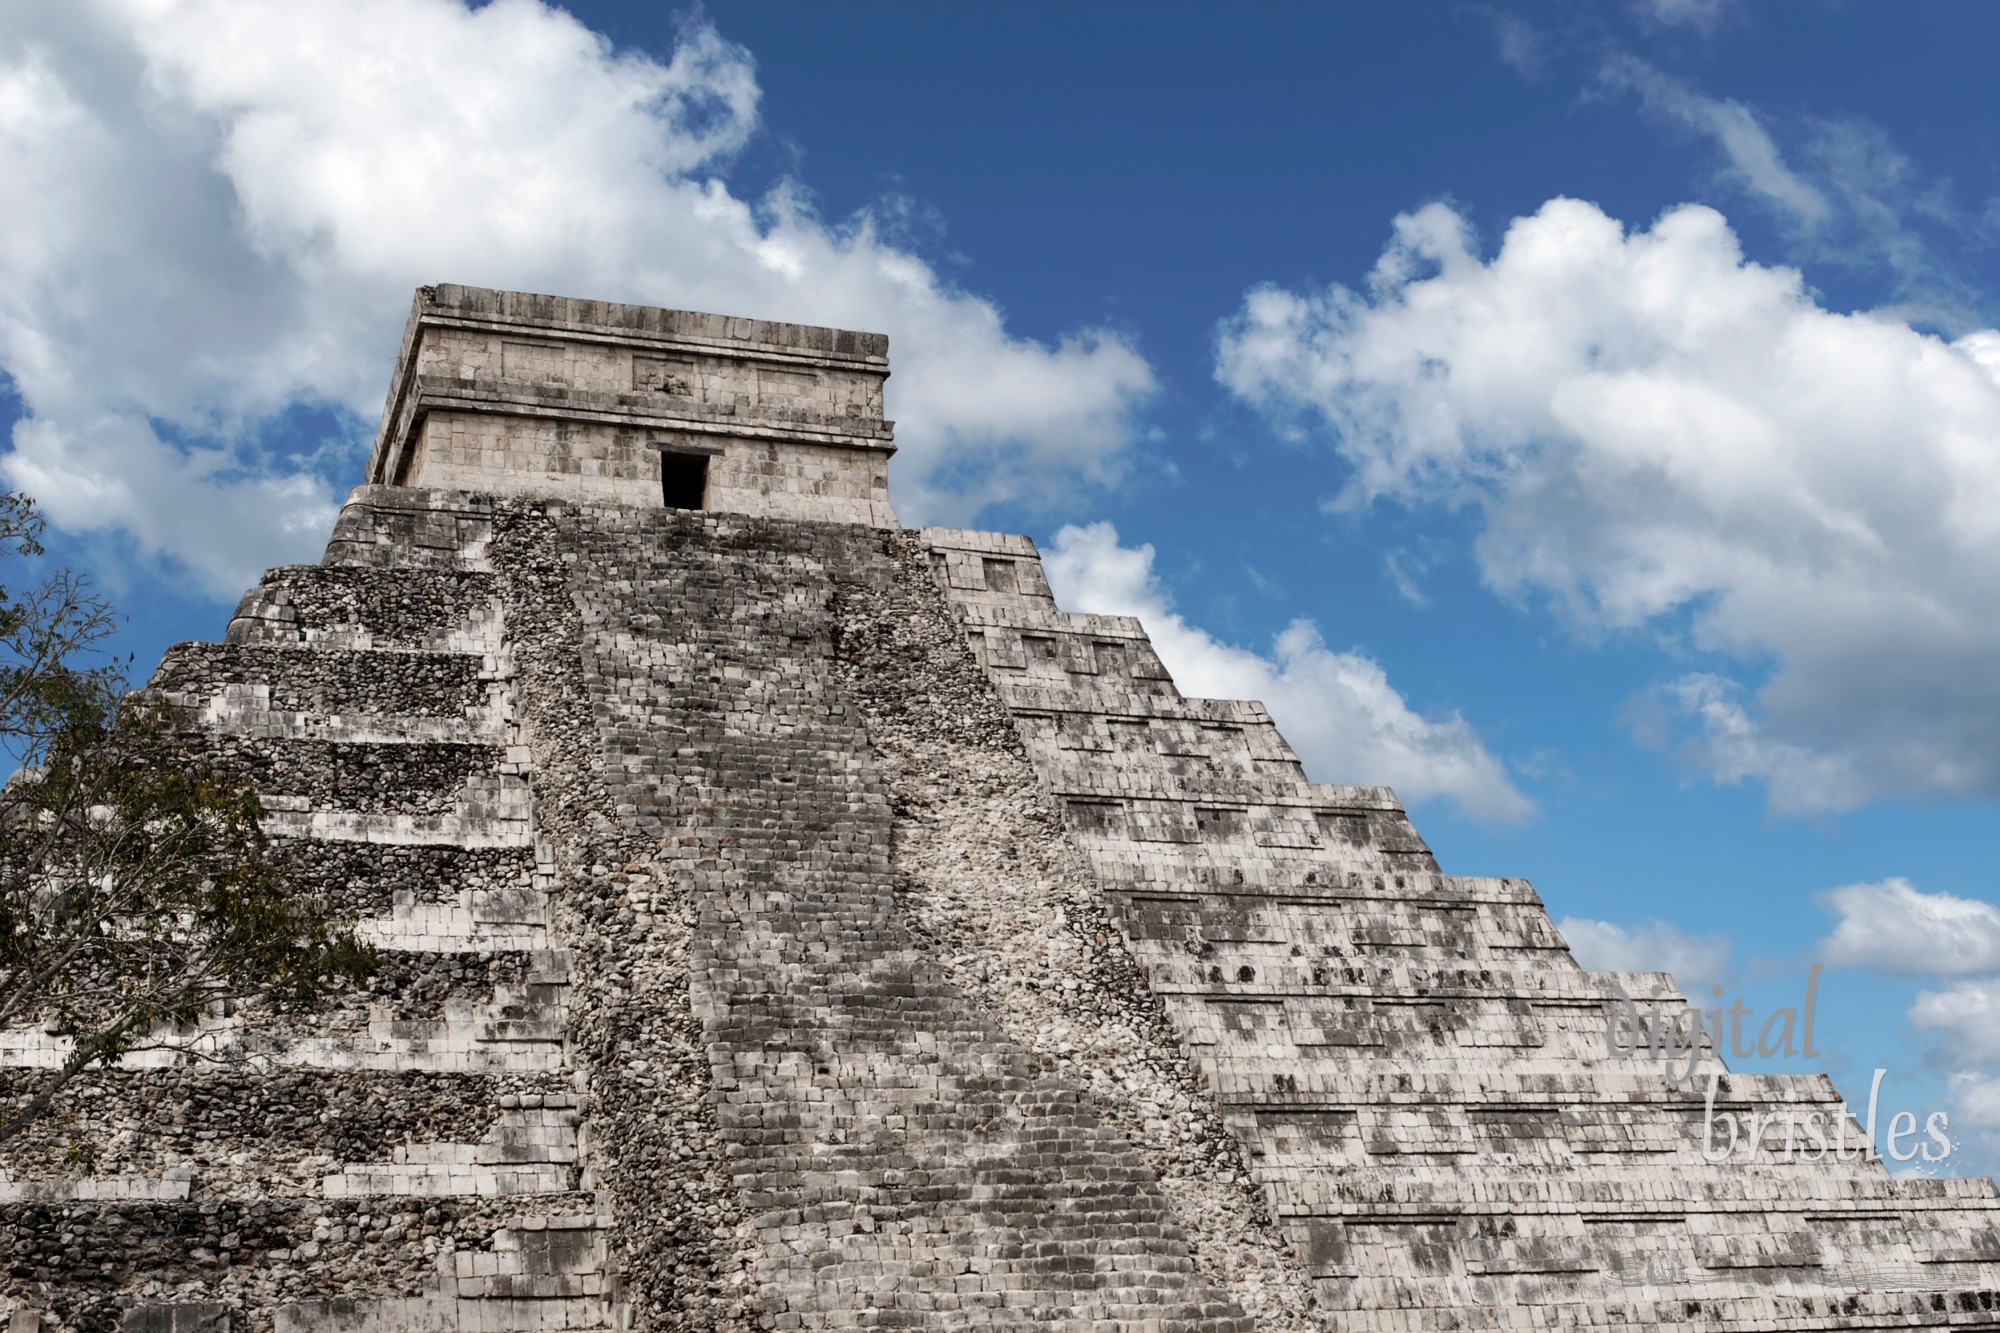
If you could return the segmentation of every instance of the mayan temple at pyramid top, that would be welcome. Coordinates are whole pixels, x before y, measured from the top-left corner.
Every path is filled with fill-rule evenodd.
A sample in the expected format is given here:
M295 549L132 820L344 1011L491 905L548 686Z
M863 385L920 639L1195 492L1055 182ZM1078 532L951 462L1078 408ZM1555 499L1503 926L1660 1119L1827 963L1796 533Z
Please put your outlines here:
M320 564L274 568L242 598L219 641L170 648L149 688L186 709L190 746L251 780L288 883L329 901L380 954L377 975L314 1006L246 1002L81 1079L65 1114L11 1140L0 1155L0 1321L10 1333L510 1333L894 1329L1160 1333L1423 1333L1443 1329L1886 1329L2000 1326L2000 1200L1989 1180L1894 1179L1825 1077L1731 1072L1679 1082L1647 1048L1654 1033L1698 1031L1671 978L1582 969L1526 880L1444 874L1387 787L1313 782L1261 703L1184 697L1135 619L1062 611L1025 536L898 526L887 499L886 340L874 335L442 285L417 294L367 478L347 500ZM67 1054L69 1037L29 1020L0 1030L0 1074L13 1092ZM1621 996L1662 996L1638 1027Z
M883 418L883 387L889 372L885 335L446 284L419 289L407 324L367 476L374 483L721 511L894 527L886 476L894 425Z

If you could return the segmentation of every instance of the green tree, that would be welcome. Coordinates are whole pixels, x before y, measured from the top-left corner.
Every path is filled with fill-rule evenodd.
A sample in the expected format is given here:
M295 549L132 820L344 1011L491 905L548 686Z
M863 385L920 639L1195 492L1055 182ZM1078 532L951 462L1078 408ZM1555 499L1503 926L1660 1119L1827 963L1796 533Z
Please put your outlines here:
M0 492L0 741L18 768L0 792L0 1029L36 1028L71 1039L59 1065L34 1072L0 1111L0 1142L11 1138L60 1105L64 1090L81 1072L188 1028L215 1005L273 992L304 1000L344 978L360 978L373 966L369 952L316 901L287 891L261 827L259 801L244 779L202 763L188 718L164 700L128 691L124 665L102 650L118 619L84 576L63 568L33 579L44 522L25 495Z

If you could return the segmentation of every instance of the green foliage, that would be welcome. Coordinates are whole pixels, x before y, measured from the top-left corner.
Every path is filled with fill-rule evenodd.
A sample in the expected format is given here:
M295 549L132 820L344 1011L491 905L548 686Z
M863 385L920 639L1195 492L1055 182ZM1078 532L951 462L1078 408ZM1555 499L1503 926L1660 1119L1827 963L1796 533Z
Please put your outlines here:
M189 720L162 699L127 693L122 663L105 659L99 648L116 617L81 576L60 569L20 593L0 585L0 742L21 767L0 793L0 1029L34 1025L72 1039L68 1057L0 1120L1 1141L48 1113L74 1075L147 1043L169 1042L221 1004L271 992L305 1000L340 978L365 976L373 961L349 929L332 921L317 901L292 895L276 870L261 824L258 798L242 779L204 764L191 750ZM11 573L42 553L40 519L27 497L0 493L0 556Z

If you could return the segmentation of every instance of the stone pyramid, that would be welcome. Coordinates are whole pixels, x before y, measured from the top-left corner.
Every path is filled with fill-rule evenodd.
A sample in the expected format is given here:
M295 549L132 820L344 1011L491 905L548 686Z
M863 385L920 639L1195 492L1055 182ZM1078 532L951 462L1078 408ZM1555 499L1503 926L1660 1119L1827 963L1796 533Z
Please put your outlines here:
M296 884L355 915L385 961L373 981L306 1011L251 1006L213 1021L201 1059L157 1051L87 1079L71 1122L11 1146L0 1188L7 1328L405 1333L451 1330L982 1328L1083 1330L1888 1329L2000 1324L2000 1209L1989 1181L1893 1178L1879 1162L1768 1142L1713 1163L1702 1140L1713 1111L1818 1114L1861 1139L1825 1078L1728 1074L1716 1103L1605 1038L1620 996L1672 983L1579 969L1527 882L1443 875L1387 788L1312 784L1259 703L1182 697L1134 620L1061 612L1025 537L898 527L888 503L882 336L444 285L418 292L374 454L318 565L274 569L241 601L222 642L172 648L150 684L191 709L210 755L254 776ZM45 1062L58 1038L0 1033L0 1061ZM67 1132L101 1144L91 1176L62 1163Z

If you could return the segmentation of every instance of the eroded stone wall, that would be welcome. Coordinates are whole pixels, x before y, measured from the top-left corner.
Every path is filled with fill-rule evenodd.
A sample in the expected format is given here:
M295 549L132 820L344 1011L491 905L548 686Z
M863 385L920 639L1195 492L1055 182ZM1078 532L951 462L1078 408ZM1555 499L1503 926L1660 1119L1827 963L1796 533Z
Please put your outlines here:
M712 1330L734 1333L756 1327L754 1276L762 1251L733 1182L712 1096L707 1033L690 995L690 962L699 909L687 868L702 857L698 845L638 830L613 795L598 727L602 693L588 669L585 621L578 605L603 588L599 571L582 565L575 516L551 518L545 505L507 505L499 526L498 553L510 615L510 644L521 673L522 721L538 772L536 819L553 893L556 930L572 954L575 984L569 1041L586 1102L587 1183L597 1190L611 1223L606 1265L624 1322L638 1329Z
M257 782L291 883L353 914L384 960L377 975L310 1008L250 1002L80 1081L64 1112L9 1145L0 1179L0 1300L12 1330L608 1328L603 1200L584 1183L577 1069L566 1053L571 965L550 933L550 874L531 831L529 750L522 744L499 585L487 559L494 510L476 497L367 488L341 515L323 566L276 569L243 599L223 644L184 645L169 653L151 688L185 706L199 729L189 743ZM0 1034L9 1090L65 1050L66 1038L28 1028Z

